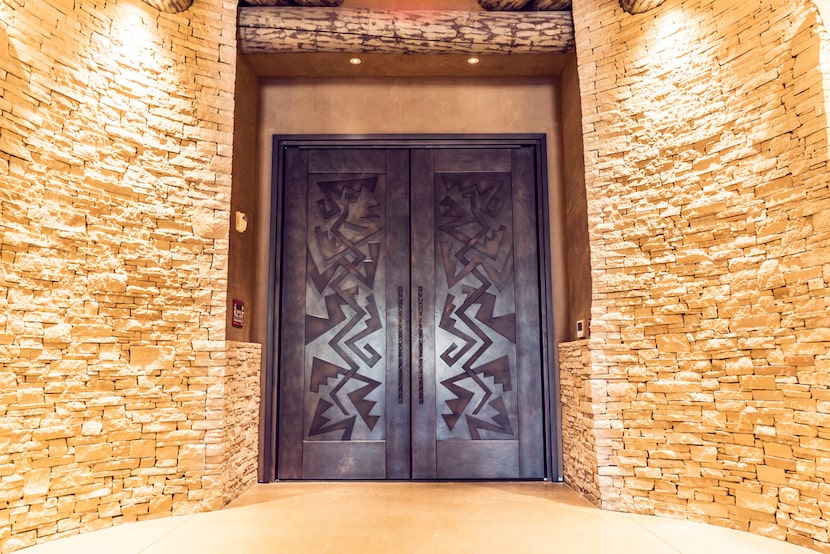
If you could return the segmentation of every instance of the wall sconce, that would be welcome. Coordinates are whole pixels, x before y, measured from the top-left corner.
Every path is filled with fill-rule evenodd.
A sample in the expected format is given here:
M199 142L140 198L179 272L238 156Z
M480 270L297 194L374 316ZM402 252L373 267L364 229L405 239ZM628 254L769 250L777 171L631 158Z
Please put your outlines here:
M234 226L236 231L240 233L244 233L246 231L248 223L248 218L246 214L240 211L235 211L235 224Z
M620 0L620 4L623 9L630 14L639 14L648 11L661 5L666 0Z
M163 12L170 13L178 13L187 10L192 4L194 0L144 0L145 3Z

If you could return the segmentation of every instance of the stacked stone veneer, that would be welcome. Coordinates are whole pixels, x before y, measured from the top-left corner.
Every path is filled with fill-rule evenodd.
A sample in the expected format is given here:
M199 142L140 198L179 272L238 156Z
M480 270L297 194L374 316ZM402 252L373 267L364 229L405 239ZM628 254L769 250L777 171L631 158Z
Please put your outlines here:
M235 1L199 0L184 14L162 14L138 0L0 0L0 552L123 521L217 508L253 481L256 447L259 347L225 342L225 306L235 58Z
M209 452L214 451L217 456L216 460L220 465L220 482L223 489L223 503L227 504L257 482L257 463L259 448L258 423L259 419L260 399L261 345L248 343L228 343L228 361L223 378L216 386L216 399L222 402L223 410L219 415L223 423L222 428L214 447L207 445Z
M830 521L830 180L825 90L821 66L826 37L814 5L807 0L755 0L749 3L714 0L670 0L642 16L625 14L617 0L574 0L582 107L593 280L592 336L589 342L563 346L563 394L575 395L564 409L564 420L588 427L576 431L565 429L566 474L588 492L597 489L602 507L689 518L747 530L827 551ZM587 432L593 433L599 480L566 464L592 457L574 444Z
M591 388L596 385L605 388L605 382L600 379L593 379L587 340L569 343L562 343L559 347L561 418L563 449L563 477L565 482L595 504L600 504L600 496L597 453L605 450L597 447L598 435L602 426L599 422L602 418L603 407L594 405L593 400L596 396Z

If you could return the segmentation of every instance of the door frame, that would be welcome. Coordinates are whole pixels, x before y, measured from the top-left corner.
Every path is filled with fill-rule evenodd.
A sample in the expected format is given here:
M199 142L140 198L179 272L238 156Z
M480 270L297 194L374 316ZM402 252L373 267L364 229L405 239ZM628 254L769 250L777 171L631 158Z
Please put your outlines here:
M290 148L352 148L359 147L384 149L393 148L455 148L532 147L534 151L538 260L540 292L540 320L545 452L545 481L562 481L561 456L561 426L558 415L559 390L558 359L553 338L553 304L550 238L546 134L451 134L429 135L272 135L271 200L271 215L268 250L269 254L268 275L267 326L264 367L263 407L260 411L263 417L258 474L260 482L277 482L279 374L278 368L283 218L282 214L285 173L285 149Z

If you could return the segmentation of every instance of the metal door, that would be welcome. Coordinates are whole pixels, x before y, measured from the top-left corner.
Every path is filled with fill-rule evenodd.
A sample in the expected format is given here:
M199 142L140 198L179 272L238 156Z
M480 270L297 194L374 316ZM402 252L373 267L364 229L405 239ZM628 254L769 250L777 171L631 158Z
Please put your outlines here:
M288 148L285 153L280 310L278 478L285 479L541 479L545 475L539 267L534 149L528 146L480 148Z

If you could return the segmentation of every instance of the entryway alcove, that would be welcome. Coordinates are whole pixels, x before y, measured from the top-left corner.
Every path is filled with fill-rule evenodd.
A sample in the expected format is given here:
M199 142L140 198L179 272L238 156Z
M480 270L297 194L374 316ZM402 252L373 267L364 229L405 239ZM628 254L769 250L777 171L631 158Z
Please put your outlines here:
M546 199L544 136L480 136L274 137L274 241L272 253L273 329L278 397L266 395L266 427L278 421L276 477L283 479L540 479L546 476L544 423L549 371L541 337L548 336L547 220L538 200Z
M570 279L579 281L573 240L568 238L567 227L584 225L585 212L579 210L579 196L565 190L583 188L578 85L573 53L483 55L478 67L466 64L467 55L430 53L417 54L360 52L361 65L348 63L355 52L290 53L240 56L238 62L232 210L248 213L253 233L231 233L229 298L245 299L248 310L248 327L229 330L229 338L266 344L261 436L269 447L260 452L260 481L274 480L278 422L266 410L277 393L277 349L268 325L275 322L268 310L268 276L271 215L269 211L272 188L272 139L274 135L316 134L365 135L390 134L505 134L528 133L545 135L549 197L546 209L550 222L551 326L552 332L542 337L545 352L550 356L550 393L544 400L550 413L542 440L547 454L545 478L558 480L561 476L555 343L570 339L571 320L588 311L587 301L580 307L577 296L568 293Z

